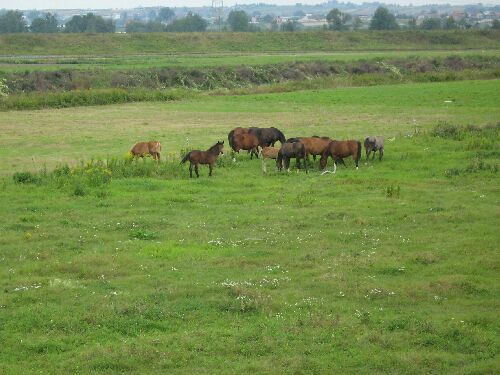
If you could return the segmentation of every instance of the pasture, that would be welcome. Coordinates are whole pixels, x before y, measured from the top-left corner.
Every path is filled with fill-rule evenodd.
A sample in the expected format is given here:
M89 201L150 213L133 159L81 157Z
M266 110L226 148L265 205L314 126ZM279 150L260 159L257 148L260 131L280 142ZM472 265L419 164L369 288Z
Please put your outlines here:
M173 102L150 102L108 106L2 112L0 119L0 249L0 373L340 373L496 373L499 349L498 164L500 80L362 87L234 96L198 96ZM207 167L200 167L200 179L190 179L187 165L178 166L181 154L192 148L206 149L226 136L236 126L278 126L287 137L318 134L343 139L382 134L386 139L384 160L361 164L357 172L351 160L334 175L320 176L317 161L308 173L277 173L269 162L267 175L261 172L260 160L250 160L247 154L221 157L210 179ZM96 183L84 175L79 181L77 166L92 176L96 169L89 159L123 162L124 155L137 140L161 140L165 159L159 168L151 160L130 164L128 168L152 171L153 178L116 176ZM33 181L14 182L14 172L46 170Z

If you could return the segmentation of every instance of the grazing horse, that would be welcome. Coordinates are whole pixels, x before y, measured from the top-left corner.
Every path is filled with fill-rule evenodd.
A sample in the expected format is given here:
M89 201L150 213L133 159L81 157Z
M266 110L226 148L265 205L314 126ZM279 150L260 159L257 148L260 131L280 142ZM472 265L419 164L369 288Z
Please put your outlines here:
M232 137L233 147L232 147L235 152L239 152L241 150L245 150L250 151L252 160L254 154L258 159L258 154L259 140L254 134L248 133L246 134L240 134Z
M140 157L142 158L146 155L151 155L154 160L160 161L161 145L160 141L150 141L148 142L140 142L136 143L130 151L134 158Z
M370 153L373 151L372 161L374 159L376 151L380 152L379 153L379 162L382 158L384 153L384 138L380 136L371 136L366 138L364 142L364 146L366 151L366 160L368 161Z
M235 136L243 134L247 134L249 131L249 129L248 128L237 127L230 131L228 135L228 139L230 147L234 150L233 140Z
M327 137L322 137L314 136L312 137L301 137L288 139L287 142L294 141L294 142L298 141L304 144L307 154L312 154L315 161L317 155L322 155L332 140Z
M290 169L290 158L295 157L297 166L300 170L300 159L304 159L304 167L307 174L307 161L306 163L307 154L306 149L303 143L299 142L295 142L291 143L286 142L282 144L280 149L276 160L276 164L277 168L281 171L283 167L283 160L286 169L289 173Z
M283 133L278 129L274 127L267 128L249 127L249 133L255 134L259 140L259 146L264 147L270 146L274 147L275 143L280 140L281 144L285 143L286 139Z
M185 163L188 159L190 161L190 165L189 169L191 179L192 175L193 165L197 177L199 177L198 166L200 164L209 164L209 176L212 176L212 171L217 159L220 154L223 154L224 141L220 142L219 140L216 144L206 151L194 150L185 155L183 159L181 160L181 164Z
M263 147L260 152L260 153L262 157L262 169L265 174L267 172L266 163L267 159L277 159L278 155L280 149L275 147Z
M320 168L325 170L327 163L328 157L331 156L334 162L334 168L333 173L336 173L336 163L339 162L345 165L343 158L350 156L352 156L355 162L356 168L358 170L359 161L361 157L361 143L355 140L339 141L334 141L330 142L328 146L322 155L320 162Z

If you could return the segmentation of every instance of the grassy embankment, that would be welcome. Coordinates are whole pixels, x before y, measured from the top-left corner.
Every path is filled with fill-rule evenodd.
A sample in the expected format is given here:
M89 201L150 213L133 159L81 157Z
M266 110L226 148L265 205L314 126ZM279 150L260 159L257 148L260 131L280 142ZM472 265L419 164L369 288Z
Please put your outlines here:
M499 352L498 303L498 128L460 130L447 124L430 131L441 120L457 126L496 124L500 115L498 80L352 88L247 96L204 97L186 101L53 110L6 112L0 117L1 174L0 257L0 373L66 372L77 373L251 372L268 373L379 372L408 373L494 373ZM211 179L204 168L200 180L187 179L187 166L178 167L178 154L183 147L208 147L234 126L279 126L288 136L322 134L343 138L360 138L367 134L382 134L388 139L385 160L339 170L336 176L298 173L261 175L260 162L239 154L236 164L224 158ZM95 157L121 157L135 140L153 138L163 141L165 158L156 178L123 177L115 167L112 178L97 167L74 169L74 160ZM37 169L46 163L49 174L30 184L16 184L11 177L14 172ZM156 169L150 161L127 167L138 172ZM70 162L73 173L61 168L56 176L51 172L56 163Z
M232 93L272 92L397 83L426 82L497 78L499 74L498 53L500 46L498 32L456 31L438 32L366 32L344 33L327 32L307 33L244 33L97 35L0 35L0 76L6 78L11 97L0 103L0 109L27 109L120 103L140 101L155 101L176 100L198 94L191 89L227 94ZM170 89L189 89L184 91Z

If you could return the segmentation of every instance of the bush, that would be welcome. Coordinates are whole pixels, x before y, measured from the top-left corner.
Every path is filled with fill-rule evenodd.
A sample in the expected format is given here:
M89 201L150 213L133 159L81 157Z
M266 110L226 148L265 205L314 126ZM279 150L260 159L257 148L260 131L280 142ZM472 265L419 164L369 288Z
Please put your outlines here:
M15 172L13 176L13 181L14 179L15 183L22 184L30 184L37 183L39 179L33 173L29 172Z

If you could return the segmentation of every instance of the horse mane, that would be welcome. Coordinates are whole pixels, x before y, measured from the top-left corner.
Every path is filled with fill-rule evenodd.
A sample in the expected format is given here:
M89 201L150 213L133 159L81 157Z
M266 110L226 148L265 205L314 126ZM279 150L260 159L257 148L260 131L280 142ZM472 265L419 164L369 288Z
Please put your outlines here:
M217 143L208 149L207 151L213 151L222 143L218 142Z

